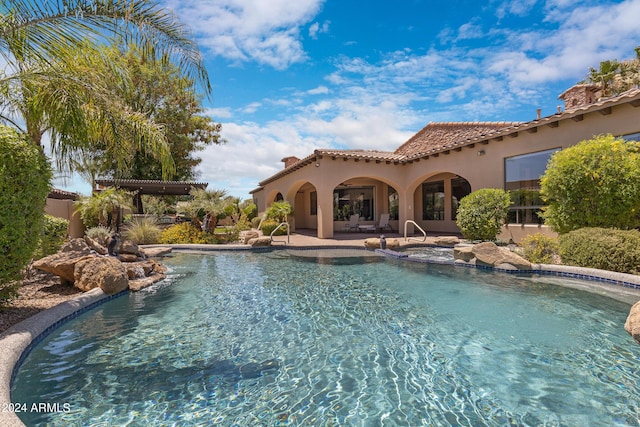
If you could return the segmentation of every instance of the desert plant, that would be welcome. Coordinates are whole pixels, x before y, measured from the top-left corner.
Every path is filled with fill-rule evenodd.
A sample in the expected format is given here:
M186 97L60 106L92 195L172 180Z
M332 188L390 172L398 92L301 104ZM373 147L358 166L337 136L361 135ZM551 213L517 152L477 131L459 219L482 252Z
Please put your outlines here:
M624 230L604 228L581 228L559 236L560 247L560 254L563 264L634 274L640 274L640 230Z
M269 207L266 212L266 217L279 223L287 221L287 216L294 214L293 208L288 201L277 201L272 203Z
M543 210L544 222L560 234L585 227L596 227L630 229L640 226L640 180L640 143L606 135L583 141L572 147L559 151L553 155L541 180L541 194L547 206Z
M165 244L187 244L191 243L198 244L210 244L217 243L215 235L211 233L207 233L189 223L180 223L172 226L162 231L160 238L160 243Z
M520 243L524 257L531 262L536 263L542 263L546 264L557 263L559 259L559 243L557 238L551 237L542 233L536 233L524 237Z
M39 259L57 252L63 244L68 234L69 221L65 219L45 214L43 230L38 246L33 257L35 259Z
M137 244L153 244L158 243L162 231L154 217L150 216L145 216L141 217L135 217L124 227L122 235L124 239L129 240Z
M511 202L509 193L501 189L484 188L473 192L461 199L458 209L456 222L462 233L465 238L471 240L495 240L503 224L505 223Z
M0 303L14 297L24 268L30 260L38 244L44 218L44 208L49 191L52 171L41 148L28 142L27 137L8 127L0 126Z
M106 246L108 238L112 235L113 231L107 227L101 226L95 226L97 227L92 227L85 230L85 235L99 243Z
M89 228L99 225L109 227L114 230L118 228L120 217L120 211L124 208L132 208L132 194L126 191L111 187L87 197L81 197L76 203L76 211L79 213L85 227Z
M262 222L261 230L264 236L270 236L273 231L277 228L280 223L270 219ZM287 227L288 226L284 225L278 229L274 235L287 235Z
M261 216L257 216L251 219L251 227L255 229L256 229L259 227L261 220L262 222L262 218Z

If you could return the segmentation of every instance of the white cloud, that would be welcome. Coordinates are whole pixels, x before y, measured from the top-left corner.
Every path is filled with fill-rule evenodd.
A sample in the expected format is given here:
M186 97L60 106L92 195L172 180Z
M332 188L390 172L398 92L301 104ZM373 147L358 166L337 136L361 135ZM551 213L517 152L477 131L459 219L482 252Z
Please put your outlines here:
M307 91L306 93L312 95L327 94L329 93L329 89L325 86L319 86L315 88Z
M181 20L192 28L201 46L206 50L236 62L254 61L271 66L277 69L283 69L294 63L306 60L306 55L300 41L300 28L310 22L319 11L324 0L300 0L293 2L286 0L218 0L207 2L195 0L168 0L167 5L177 13ZM324 23L322 27L318 26L318 31L323 31L326 25L328 30L328 23Z
M318 38L318 34L323 33L327 33L329 30L330 21L325 21L322 25L322 27L319 22L314 22L309 28L309 37L313 39L317 39Z

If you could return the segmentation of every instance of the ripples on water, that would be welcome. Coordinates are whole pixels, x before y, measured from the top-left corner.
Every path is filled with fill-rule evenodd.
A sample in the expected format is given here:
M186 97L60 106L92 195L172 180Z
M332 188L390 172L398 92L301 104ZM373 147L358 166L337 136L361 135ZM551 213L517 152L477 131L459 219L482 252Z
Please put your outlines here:
M390 262L305 262L276 252L268 254L177 255L166 262L175 269L172 279L152 289L119 298L85 314L59 328L34 349L18 373L12 395L14 402L68 402L72 411L58 414L29 413L20 415L28 425L168 425L275 426L279 425L342 426L499 426L512 425L545 426L638 425L640 391L638 369L640 350L622 328L630 305L604 297L544 283L540 280L437 265Z

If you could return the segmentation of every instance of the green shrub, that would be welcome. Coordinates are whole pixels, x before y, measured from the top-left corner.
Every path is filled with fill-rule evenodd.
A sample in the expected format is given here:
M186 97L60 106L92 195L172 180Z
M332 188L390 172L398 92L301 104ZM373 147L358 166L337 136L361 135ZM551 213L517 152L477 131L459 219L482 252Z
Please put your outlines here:
M288 216L294 214L293 208L288 201L277 201L272 203L269 207L266 212L266 218L272 220L279 222L277 223L285 222Z
M102 245L106 247L107 243L107 239L110 237L113 232L107 227L103 226L96 226L85 230L85 235L89 237Z
M532 263L539 263L548 264L557 263L559 256L559 243L557 238L551 237L542 233L537 233L535 234L529 235L522 239L520 246L522 249L524 257Z
M154 244L159 242L160 236L162 231L154 217L148 216L142 217L135 217L124 227L122 235L124 239L129 240L137 244Z
M242 211L246 216L248 220L252 220L258 216L258 209L256 204L254 203L250 203L242 209Z
M39 243L33 258L38 259L48 256L57 252L64 243L68 233L69 220L45 214L43 230Z
M457 213L457 224L465 238L471 240L495 240L503 224L505 223L511 202L509 193L501 189L484 188L473 192L461 199L459 205Z
M213 244L218 242L214 234L204 232L200 229L195 227L190 223L182 223L171 226L163 231L162 232L159 239L161 244Z
M559 253L564 264L590 268L594 268L625 273L640 274L640 230L624 230L604 228L583 228L561 235L559 239L560 245Z
M252 228L257 229L259 226L262 219L261 217L255 217L251 219L251 224Z
M40 147L30 142L27 137L6 126L0 126L0 303L10 299L15 296L23 270L31 259L40 239L44 218L44 208L49 191L52 174L50 165Z
M550 160L545 173L541 179L541 196L547 205L543 211L544 222L560 234L584 227L596 227L628 229L640 227L640 221L640 143L606 135L583 141L567 149L556 152Z
M261 226L261 230L264 236L270 236L273 231L277 228L280 223L272 220L263 221ZM274 235L287 235L287 227L288 226L284 225L278 229Z
M241 231L249 230L252 228L252 224L244 213L243 212L240 216L240 217L236 223L234 224L234 228L238 233Z

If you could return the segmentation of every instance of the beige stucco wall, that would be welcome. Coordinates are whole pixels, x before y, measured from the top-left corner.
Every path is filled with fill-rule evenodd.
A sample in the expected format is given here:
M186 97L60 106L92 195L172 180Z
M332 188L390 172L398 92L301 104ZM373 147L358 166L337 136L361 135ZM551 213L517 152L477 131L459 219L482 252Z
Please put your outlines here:
M72 238L82 237L84 234L84 226L79 215L75 213L75 208L73 200L62 200L49 198L46 200L45 213L53 216L66 219L69 221L69 237Z
M265 184L262 190L253 195L265 205L258 205L261 212L271 203L279 191L287 201L294 205L296 226L303 228L317 228L319 238L331 238L335 230L342 230L343 223L333 221L333 190L342 183L375 186L375 218L388 211L386 192L386 185L392 185L399 193L399 219L394 229L402 228L406 220L413 220L428 232L443 233L456 233L460 230L451 219L450 179L456 175L465 178L470 184L472 191L484 188L504 188L505 174L504 168L505 158L556 148L567 148L582 140L591 138L596 135L609 133L620 135L640 132L640 109L627 104L613 107L611 114L602 114L598 111L585 114L581 120L567 118L559 121L557 126L543 124L531 129L514 132L501 138L490 139L487 143L463 147L406 164L395 164L391 162L347 159L324 156L272 182ZM445 221L423 221L422 216L422 203L421 186L423 182L441 180L445 182ZM309 191L318 191L318 215L313 218L309 213ZM527 231L540 228L535 226L520 228Z

